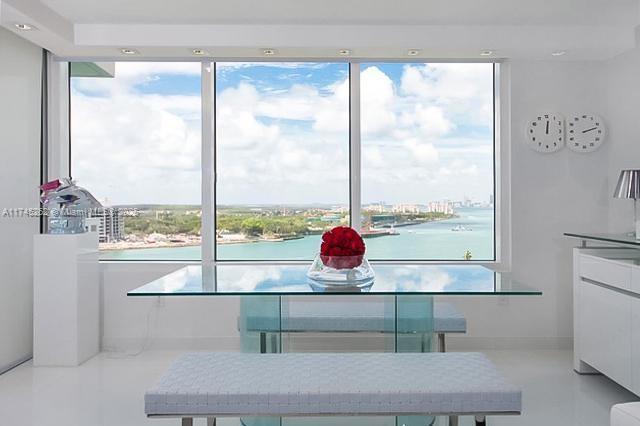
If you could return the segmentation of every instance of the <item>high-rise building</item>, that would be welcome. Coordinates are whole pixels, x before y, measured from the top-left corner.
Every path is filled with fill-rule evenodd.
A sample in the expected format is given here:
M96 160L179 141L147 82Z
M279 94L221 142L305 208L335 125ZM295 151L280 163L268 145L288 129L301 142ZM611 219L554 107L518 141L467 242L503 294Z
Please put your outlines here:
M85 228L89 231L94 231L98 233L100 243L118 241L124 239L124 218L120 209L111 207L105 208L104 207L93 210L85 220Z

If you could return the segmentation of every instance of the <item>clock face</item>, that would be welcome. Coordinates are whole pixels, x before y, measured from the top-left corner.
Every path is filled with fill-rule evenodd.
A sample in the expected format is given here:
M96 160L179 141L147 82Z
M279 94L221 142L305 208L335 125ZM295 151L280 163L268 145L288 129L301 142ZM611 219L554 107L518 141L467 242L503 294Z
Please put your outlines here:
M592 114L575 114L568 120L567 135L567 143L569 148L577 152L591 152L599 148L605 139L605 127L601 118Z
M536 116L527 126L527 143L533 149L539 152L546 153L550 153L558 151L563 147L565 142L564 117L557 113L549 113Z

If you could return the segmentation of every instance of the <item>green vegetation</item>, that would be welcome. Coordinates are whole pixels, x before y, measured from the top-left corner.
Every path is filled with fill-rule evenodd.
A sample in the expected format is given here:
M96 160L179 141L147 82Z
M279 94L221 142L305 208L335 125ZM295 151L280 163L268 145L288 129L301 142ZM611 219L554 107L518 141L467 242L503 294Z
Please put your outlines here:
M130 235L145 236L153 233L157 233L166 235L177 234L183 234L195 236L200 235L201 227L200 206L180 205L182 206L141 205L137 206L126 206L137 208L140 214L136 216L128 216L124 218L124 229L125 235Z
M316 208L302 208L283 211L278 208L268 208L250 209L246 207L230 207L220 209L216 215L217 231L235 234L243 234L249 237L289 237L321 232L321 231L348 221L347 214L332 212L328 209ZM125 235L145 236L154 233L168 235L183 234L195 236L200 235L201 227L200 206L136 206L140 212L139 216L125 217ZM401 226L451 218L455 216L450 214L431 212L411 214L362 212L365 225L371 224L375 227Z
M300 215L290 216L257 216L253 214L244 213L231 215L225 214L217 214L217 230L233 233L241 233L250 236L283 236L303 234L307 233L308 227L304 217Z

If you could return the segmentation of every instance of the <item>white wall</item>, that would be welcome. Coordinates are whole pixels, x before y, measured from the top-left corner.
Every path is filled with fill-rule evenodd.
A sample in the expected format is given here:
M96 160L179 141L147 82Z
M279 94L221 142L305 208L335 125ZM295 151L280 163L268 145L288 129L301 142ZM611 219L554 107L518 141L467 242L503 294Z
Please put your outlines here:
M40 171L40 129L41 71L42 49L0 28L0 261L0 371L18 361L30 356L32 349L32 235L39 232L39 220L35 218L15 218L1 217L4 208L29 208L38 207L38 190Z
M607 173L609 184L607 189L609 198L610 213L609 218L609 231L616 233L629 232L633 231L633 201L623 199L614 199L612 195L621 169L640 168L640 49L637 48L615 58L607 63L605 74L607 91L606 98L608 113L605 119L607 126L610 157Z
M539 154L527 147L524 140L526 124L535 115L546 112L558 112L567 116L573 112L590 111L608 117L603 100L606 91L602 74L605 62L532 62L521 61L511 63L511 173L512 272L516 280L545 292L542 297L504 298L500 300L459 299L458 304L468 317L469 333L465 338L450 339L466 347L570 347L572 332L572 248L577 242L562 236L563 232L572 231L603 232L606 228L608 209L607 163L608 159L608 147L590 154L580 154L564 149L554 154Z
M500 347L541 348L570 347L572 334L571 248L577 242L563 237L563 231L601 231L606 228L609 202L609 185L607 179L608 146L592 154L578 154L566 149L554 154L540 154L528 148L524 141L526 123L534 115L550 111L568 115L573 112L590 111L608 117L603 100L606 93L603 74L606 64L601 62L516 62L509 64L511 116L512 136L505 138L511 149L512 269L515 279L544 292L543 297L457 297L452 299L468 318L468 334L463 337L450 337L450 347L456 349ZM150 316L151 343L156 346L197 347L233 349L238 347L236 324L238 309L237 299L192 298L179 300L167 298L164 306L156 306L156 300L134 300L125 296L126 290L137 286L177 266L157 265L109 264L104 266L105 316L105 344L114 348L133 350L140 347L146 332L147 316Z

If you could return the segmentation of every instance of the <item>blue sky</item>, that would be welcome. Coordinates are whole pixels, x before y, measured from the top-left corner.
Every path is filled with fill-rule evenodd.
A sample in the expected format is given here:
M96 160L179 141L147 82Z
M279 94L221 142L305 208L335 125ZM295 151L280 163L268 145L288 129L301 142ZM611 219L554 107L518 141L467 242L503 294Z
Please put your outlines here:
M225 204L296 203L346 204L348 200L348 152L349 132L348 63L247 64L217 64L216 83L217 103L218 201ZM493 185L492 130L492 64L389 64L361 64L363 202L420 203L444 199L461 199L465 196L481 201L488 200ZM99 197L117 204L154 203L200 203L200 65L196 63L117 63L115 79L74 78L72 82L73 176Z

